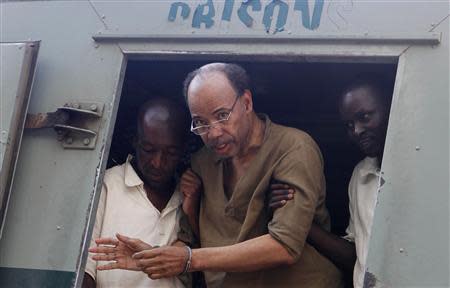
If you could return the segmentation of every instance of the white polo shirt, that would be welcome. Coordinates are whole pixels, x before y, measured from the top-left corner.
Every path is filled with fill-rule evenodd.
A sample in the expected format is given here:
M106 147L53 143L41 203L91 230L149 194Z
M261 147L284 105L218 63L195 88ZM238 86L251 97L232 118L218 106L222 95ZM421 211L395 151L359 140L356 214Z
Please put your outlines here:
M367 255L369 246L370 235L378 193L380 177L380 170L377 158L366 157L355 166L349 185L349 202L350 218L349 225L346 230L346 236L343 238L355 243L357 258L354 269L353 282L355 288L362 288L363 286Z
M160 246L172 244L176 240L179 229L179 222L182 199L181 194L177 188L164 210L160 212L149 200L144 189L143 182L138 176L130 163L132 157L128 156L126 163L114 167L107 170L104 179L91 243L91 247L96 245L94 239L102 237L115 237L116 232L127 236L140 239L147 243ZM154 287L163 288L184 287L178 278L172 278L152 280L144 272L121 270L96 271L97 262L91 259L90 253L85 270L95 279L98 288L105 287ZM102 264L107 262L98 262Z

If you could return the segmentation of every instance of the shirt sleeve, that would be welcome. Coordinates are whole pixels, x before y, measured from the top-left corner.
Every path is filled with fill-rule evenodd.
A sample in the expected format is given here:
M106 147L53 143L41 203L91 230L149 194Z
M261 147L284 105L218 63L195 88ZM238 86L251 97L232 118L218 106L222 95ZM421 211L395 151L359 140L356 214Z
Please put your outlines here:
M180 229L177 236L178 240L182 241L183 242L190 247L195 248L199 247L198 246L198 241L192 229L187 216L182 209L180 209L181 217L180 215L179 225Z
M351 177L348 189L349 203L349 214L350 212L349 224L345 231L346 235L341 238L343 238L351 242L355 242L355 231L354 220L355 214L353 209L354 205L354 201L355 201L353 193L354 193L356 189L354 181L355 177L357 177L357 167L355 167Z
M90 243L90 247L96 246L95 239L100 237L103 223L105 208L106 204L107 188L105 184L103 184L101 193L99 201L96 215L95 222ZM92 259L93 254L89 253L86 265L85 272L89 274L96 281L96 274L97 262Z
M193 231L189 222L188 217L184 212L182 208L180 213L181 213L179 224L180 229L178 233L178 240L182 241L191 247L199 247L199 242ZM198 151L191 156L191 168L195 173L201 177L200 160L200 156Z
M323 172L323 163L321 154L319 148L313 143L306 142L302 145L292 149L284 155L274 170L273 179L288 184L295 190L293 199L287 202L286 205L274 211L273 217L268 225L269 234L286 248L289 253L298 261L301 254L314 217L320 196L325 193L325 180Z

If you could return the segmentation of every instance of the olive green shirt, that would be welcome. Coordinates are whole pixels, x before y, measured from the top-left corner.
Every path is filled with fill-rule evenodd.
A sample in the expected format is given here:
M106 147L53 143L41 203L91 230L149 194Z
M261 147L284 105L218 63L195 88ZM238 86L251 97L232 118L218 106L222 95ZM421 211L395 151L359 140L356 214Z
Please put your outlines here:
M264 139L262 145L250 164L246 174L239 179L235 186L230 199L225 195L223 181L223 161L210 150L204 147L192 157L192 169L201 177L204 186L199 217L201 247L214 247L231 245L269 233L276 240L298 261L293 265L279 267L255 272L237 273L229 273L205 272L205 277L208 287L320 287L329 288L341 286L341 274L334 265L305 242L313 220L323 227L329 230L329 217L325 204L325 181L323 171L323 160L318 146L310 136L299 130L272 123L266 115L260 115L266 124ZM268 206L270 180L277 180L288 184L295 189L294 198L283 207L278 209L272 214ZM180 235L188 235L185 230Z

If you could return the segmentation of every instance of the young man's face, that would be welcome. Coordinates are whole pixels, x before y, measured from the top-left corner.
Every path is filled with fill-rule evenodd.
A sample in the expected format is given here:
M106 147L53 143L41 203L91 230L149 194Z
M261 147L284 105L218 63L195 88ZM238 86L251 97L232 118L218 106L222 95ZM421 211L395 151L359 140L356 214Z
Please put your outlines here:
M188 103L191 114L194 127L198 126L207 125L225 119L229 116L228 121L223 121L214 125L205 133L200 135L205 145L210 148L221 158L228 158L237 155L245 145L245 141L249 131L248 114L243 103L248 96L244 94L240 97L235 92L225 75L218 72L211 72L210 74L194 78L189 87L188 92Z
M367 86L363 86L349 91L342 97L340 105L340 111L341 117L346 126L347 132L351 140L356 143L364 154L370 157L375 157L380 156L383 152L388 120L388 108L374 90Z

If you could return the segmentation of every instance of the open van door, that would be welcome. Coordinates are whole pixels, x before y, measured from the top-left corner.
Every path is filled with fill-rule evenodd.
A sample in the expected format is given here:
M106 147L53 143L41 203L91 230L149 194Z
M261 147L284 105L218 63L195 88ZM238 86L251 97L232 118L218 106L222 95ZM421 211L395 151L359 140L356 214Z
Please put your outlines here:
M11 186L14 176L15 167L20 146L33 80L39 46L39 42L27 42L25 43L0 43L0 128L1 132L0 139L0 209L0 239L3 231L3 226L6 215Z

